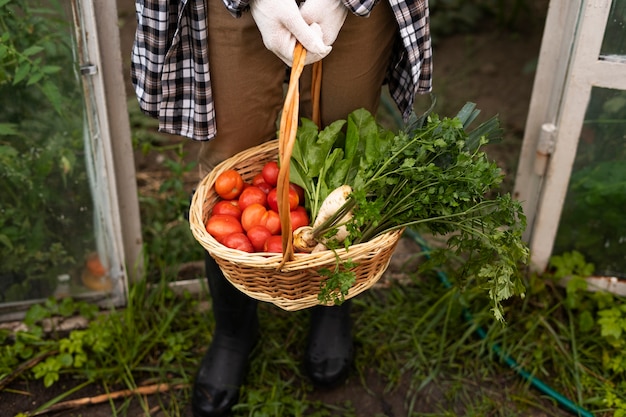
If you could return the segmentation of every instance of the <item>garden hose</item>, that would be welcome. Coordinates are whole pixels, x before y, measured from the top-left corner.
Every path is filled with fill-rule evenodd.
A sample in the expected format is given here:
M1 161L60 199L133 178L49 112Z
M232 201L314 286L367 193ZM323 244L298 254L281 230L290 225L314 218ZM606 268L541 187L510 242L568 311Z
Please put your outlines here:
M523 378L540 391L552 398L564 408L578 416L587 417L593 417L592 413L579 406L524 369L496 343L492 343L490 348L498 357ZM407 228L404 233L420 246L426 257L429 258L430 249L422 237L414 230ZM487 336L487 332L475 323L471 314L467 308L463 307L463 316L467 321L475 326L477 335L484 341ZM448 289L453 287L446 274L442 270L437 270L438 277L443 286Z

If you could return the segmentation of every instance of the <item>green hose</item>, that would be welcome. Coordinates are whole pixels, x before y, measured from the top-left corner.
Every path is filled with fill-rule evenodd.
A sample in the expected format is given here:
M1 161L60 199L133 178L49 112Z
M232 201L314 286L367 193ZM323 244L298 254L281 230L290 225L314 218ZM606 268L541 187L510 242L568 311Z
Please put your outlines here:
M495 343L490 346L492 351L505 363L533 386L545 394L557 401L561 406L579 416L588 417L593 417L592 413L579 406L561 394L556 391L548 385L525 370L497 344ZM429 257L429 247L420 235L412 229L407 228L404 234L413 239L421 248L427 258ZM485 340L487 336L486 331L481 327L476 325L471 314L468 309L463 308L463 314L465 319L476 327L476 332L481 339ZM452 286L446 274L438 269L437 274L439 279L444 287L450 289Z

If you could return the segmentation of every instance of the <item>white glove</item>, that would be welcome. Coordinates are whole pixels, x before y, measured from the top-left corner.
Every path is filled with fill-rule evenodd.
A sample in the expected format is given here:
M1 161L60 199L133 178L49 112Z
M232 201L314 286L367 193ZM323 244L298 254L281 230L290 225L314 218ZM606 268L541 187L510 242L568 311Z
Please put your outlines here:
M265 46L288 65L292 67L294 50L297 39L307 52L305 64L311 63L320 60L330 53L332 48L324 44L321 31L318 25L308 25L301 15L295 0L250 0L250 10L260 32Z
M332 45L336 39L340 30L344 23L349 9L343 4L341 0L305 0L300 7L301 15L308 24L318 23L321 27L324 45Z

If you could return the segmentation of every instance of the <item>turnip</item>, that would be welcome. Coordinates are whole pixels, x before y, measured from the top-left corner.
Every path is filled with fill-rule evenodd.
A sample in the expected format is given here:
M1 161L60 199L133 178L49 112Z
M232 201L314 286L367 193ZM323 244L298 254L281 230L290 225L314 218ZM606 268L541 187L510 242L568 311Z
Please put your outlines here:
M330 192L322 203L312 226L307 226L301 227L295 230L293 236L294 248L300 251L309 253L316 252L326 249L327 244L331 241L335 244L341 244L348 237L348 231L345 224L352 218L352 214L351 210L344 214L343 211L347 206L348 198L352 192L351 186L347 185L343 185ZM328 235L332 232L332 236Z
M310 226L303 226L296 229L293 233L293 246L296 251L310 253L314 249L318 242L315 239L313 233L313 228Z
M349 185L342 185L331 192L325 199L320 207L318 214L313 224L314 234L316 236L323 233L329 229L327 222L331 221L331 226L336 228L337 230L332 239L338 243L342 243L349 234L345 225L352 217L351 210L338 220L334 219L335 215L344 207L348 200L349 195L352 193L352 187Z

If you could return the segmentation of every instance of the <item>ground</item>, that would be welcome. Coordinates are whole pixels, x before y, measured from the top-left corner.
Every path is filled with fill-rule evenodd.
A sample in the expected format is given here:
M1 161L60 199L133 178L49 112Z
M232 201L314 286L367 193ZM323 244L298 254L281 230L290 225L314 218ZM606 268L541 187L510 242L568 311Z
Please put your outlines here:
M512 185L523 134L534 77L534 70L539 51L543 28L541 19L533 19L533 23L514 33L493 29L470 34L459 34L435 40L434 53L434 91L438 98L438 110L447 116L456 111L467 101L475 102L485 116L499 115L506 134L504 143L489 148L489 153L505 171L508 185ZM390 393L385 393L385 384L372 371L364 376L369 390L365 389L357 376L352 377L348 384L336 390L316 393L320 400L330 403L339 403L349 399L357 408L357 416L402 416L405 409L405 391L401 388ZM30 410L70 388L73 381L66 381L45 391L39 383L15 383L12 388L30 392L32 395L3 394L1 415L8 416ZM124 71L128 74L130 50L134 28L134 2L127 0L118 0ZM103 417L111 415L110 405L104 404L50 415ZM139 158L137 165L139 175L157 177L164 169L157 160ZM426 390L416 406L418 411L429 412L429 395L441 397L442 386ZM513 387L520 382L515 375L508 373L499 381L491 381L496 385ZM415 247L401 245L393 258L402 263L402 257L415 251ZM544 17L547 10L547 1L538 1L532 12ZM95 388L88 392L81 392L81 396L103 394ZM188 154L193 155L198 144L189 142ZM128 416L145 415L137 406ZM402 274L392 265L387 274ZM540 410L529 415L538 417L548 415ZM127 90L130 98L132 90L127 76ZM559 411L552 409L550 415L559 415Z

